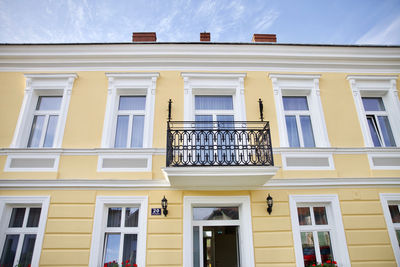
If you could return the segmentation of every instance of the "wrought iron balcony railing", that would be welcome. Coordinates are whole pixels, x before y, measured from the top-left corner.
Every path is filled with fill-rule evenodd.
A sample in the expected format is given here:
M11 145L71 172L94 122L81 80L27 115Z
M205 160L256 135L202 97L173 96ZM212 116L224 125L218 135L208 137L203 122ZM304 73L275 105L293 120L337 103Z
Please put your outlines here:
M265 122L245 121L246 122L232 121L215 122L209 121L186 122L178 121L169 121L167 128L167 153L166 166L176 167L187 166L274 166L273 159L269 123Z

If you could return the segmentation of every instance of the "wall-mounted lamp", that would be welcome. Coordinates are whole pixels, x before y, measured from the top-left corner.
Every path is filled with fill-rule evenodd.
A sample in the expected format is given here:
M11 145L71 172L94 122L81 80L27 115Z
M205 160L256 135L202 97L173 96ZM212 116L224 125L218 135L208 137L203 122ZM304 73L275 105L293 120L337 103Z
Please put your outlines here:
M164 197L166 196L164 196L161 202L163 212L164 216L167 216L168 212L167 208L168 204L168 202L166 198Z
M271 214L273 205L273 199L270 195L269 193L267 199L266 197L267 207L267 211L270 215Z

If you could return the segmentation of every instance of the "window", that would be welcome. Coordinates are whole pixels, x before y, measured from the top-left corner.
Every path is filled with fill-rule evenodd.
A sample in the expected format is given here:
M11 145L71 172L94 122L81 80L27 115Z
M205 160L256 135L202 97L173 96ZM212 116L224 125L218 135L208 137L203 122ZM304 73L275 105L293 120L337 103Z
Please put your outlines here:
M400 194L382 193L381 192L380 197L382 206L389 234L396 260L398 265L400 264Z
M151 148L152 144L155 98L156 81L159 75L158 73L107 73L109 85L109 89L103 133L102 142L102 147L107 148Z
M353 75L346 78L350 81L351 87L364 139L364 142L367 147L393 147L400 145L400 115L400 104L396 84L397 76L369 76Z
M330 147L320 97L319 81L320 75L302 75L280 74L268 74L273 84L276 108L277 112L278 126L280 134L280 147Z
M90 260L90 266L112 266L113 262L135 264L139 266L145 266L146 233L147 205L147 197L97 197L92 243L92 248Z
M286 125L289 143L289 147L315 147L313 132L308 104L307 97L291 96L283 96L282 99L284 108Z
M0 209L3 219L1 224L0 247L0 266L8 267L19 266L23 267L34 266L38 266L40 255L40 251L43 238L44 228L47 215L49 197L43 197L26 198L22 197L0 197Z
M366 116L367 122L372 140L374 146L377 147L383 147L381 146L391 147L396 145L392 131L390 125L387 112L381 97L363 97L362 100L364 109Z
M345 237L340 213L338 201L337 196L290 196L290 205L296 256L297 266L306 267L319 263L324 263L328 261L336 261L339 266L350 266Z
M11 147L16 148L28 147L33 148L52 147L57 148L61 147L67 112L74 80L77 78L77 74L25 74L26 85L24 98L14 135Z

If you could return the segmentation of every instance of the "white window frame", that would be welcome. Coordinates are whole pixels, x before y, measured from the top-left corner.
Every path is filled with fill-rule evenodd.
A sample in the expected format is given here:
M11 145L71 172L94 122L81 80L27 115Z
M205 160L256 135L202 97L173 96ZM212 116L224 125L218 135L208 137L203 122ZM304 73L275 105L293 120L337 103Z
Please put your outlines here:
M291 74L276 74L270 73L269 77L272 81L275 102L277 114L278 127L280 135L280 147L289 147L289 143L285 117L286 112L283 105L283 96L306 96L309 109L308 114L310 115L314 138L315 147L330 147L330 144L327 132L320 96L320 92L319 83L320 75L308 74L301 75ZM301 139L300 144L304 143ZM297 129L300 133L300 128Z
M9 221L11 217L12 208L19 207L41 207L41 212L38 227L30 229L26 228L20 228L14 233L20 235L17 250L16 256L14 262L15 262L19 259L23 243L23 238L21 241L21 234L31 233L36 234L36 238L31 264L33 266L39 266L39 263L47 218L48 210L49 206L50 198L49 196L25 196L21 197L17 196L0 196L0 214L1 218L5 218L4 220L0 220L0 258L2 253ZM28 215L25 210L25 222L27 219Z
M183 236L183 266L188 267L193 267L193 261L193 207L210 207L235 206L239 207L239 242L240 266L253 267L255 266L254 259L253 236L251 218L251 213L250 198L247 196L184 196ZM221 225L219 221L216 225ZM234 225L237 225L236 221Z
M384 215L387 226L388 231L392 246L394 253L396 259L397 265L400 265L400 249L395 230L400 230L400 223L396 223L396 224L393 223L388 205L391 204L396 204L400 206L400 194L398 193L380 193L380 198Z
M123 207L139 207L139 218L137 232L138 235L137 240L137 247L136 264L139 266L146 266L146 246L147 222L148 196L98 196L96 200L96 204L93 227L91 248L89 266L92 267L101 267L104 255L103 254L104 235L106 227L108 210L109 207L114 207L118 206Z
M366 116L369 112L365 112L362 100L363 97L381 97L384 105L397 147L400 147L400 115L400 103L398 93L396 86L397 76L384 76L362 75L350 75L346 77L349 80L351 89L353 93L354 100L365 144L366 147L374 147ZM384 147L384 142L382 146Z
M102 140L102 148L114 148L115 140L116 126L120 96L146 96L146 104L145 111L141 113L145 114L143 137L143 148L151 148L153 139L154 112L155 106L155 97L156 83L159 73L106 73L108 80L108 93Z
M334 259L338 264L338 266L345 267L349 267L351 266L348 252L346 239L344 231L338 196L336 195L289 195L289 201L291 218L294 243L296 260L296 266L300 267L304 267L304 263L301 239L300 233L303 226L299 226L297 207L316 206L325 206L329 225L320 228L324 231L328 231L325 229L329 229L331 241L332 250L334 254ZM314 227L318 228L321 226L316 226Z
M62 96L61 106L59 112L59 116L55 133L53 145L53 148L59 148L62 146L62 142L66 120L67 113L74 81L78 76L74 73L66 73L62 74L25 74L26 84L24 97L19 116L13 138L10 148L26 148L28 143L35 111L39 96Z
M233 99L233 113L235 121L246 121L246 117L244 93L244 79L247 75L244 73L207 73L183 72L181 75L184 81L184 121L194 121L197 113L195 110L195 95L231 95ZM221 115L225 112L227 111L221 111ZM233 114L229 111L229 115Z

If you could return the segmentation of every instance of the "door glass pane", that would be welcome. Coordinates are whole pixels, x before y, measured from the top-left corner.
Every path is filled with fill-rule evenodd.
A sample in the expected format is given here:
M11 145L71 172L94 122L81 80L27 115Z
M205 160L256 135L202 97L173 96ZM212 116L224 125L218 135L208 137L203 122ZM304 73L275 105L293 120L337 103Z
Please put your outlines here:
M363 97L362 100L365 112L366 111L385 111L385 108L383 103L382 98L375 98Z
M146 98L145 96L120 96L119 103L119 110L145 110Z
M287 131L288 135L289 145L291 147L300 147L299 137L298 132L296 120L296 117L294 116L285 116L286 122Z
M107 227L120 227L121 225L121 218L122 208L109 208L108 210L108 214Z
M210 229L206 229L210 227L204 227L203 230L203 258L204 266L207 267L211 266L215 266L215 262L213 240L214 236L213 235L213 231Z
M378 119L380 127L382 132L382 136L386 147L396 146L392 131L390 125L389 121L387 116L378 116Z
M316 225L324 225L328 224L327 218L326 211L325 207L315 207L313 208L315 220Z
M36 239L36 234L27 234L24 236L24 240L21 253L19 262L18 267L30 267L31 262L33 254L34 247Z
M38 227L39 222L40 218L41 208L30 208L27 224L27 227Z
M311 265L316 263L316 256L314 246L313 233L311 232L301 232L301 236L302 248L303 252L304 266L311 266Z
M61 105L62 97L60 96L40 96L38 99L36 110L59 110Z
M238 220L239 218L239 212L238 207L195 207L197 208L193 208L193 220Z
M193 267L200 267L200 255L199 234L199 226L193 226Z
M138 225L139 212L139 208L126 208L125 213L125 227L137 227Z
M13 208L12 211L10 220L9 225L9 227L13 228L16 227L22 227L23 222L26 208Z
M49 119L45 136L43 147L52 147L56 130L58 120L58 116L56 115L53 115L49 116Z
M33 122L28 143L27 147L39 147L43 127L45 116L40 115L42 116L34 116Z
M308 207L298 207L297 210L298 211L299 225L311 225L312 223L311 219L310 208Z
M313 132L310 116L300 116L300 121L302 130L304 145L304 147L315 147Z
M319 247L320 249L321 258L322 262L326 262L328 260L334 260L333 258L331 246L330 236L329 232L325 231L323 232L318 232Z
M394 223L400 223L400 214L399 210L398 205L389 205L389 208L393 224Z
M371 136L373 143L375 147L381 147L380 139L378 135L378 130L376 122L374 116L367 116L367 120L370 131Z
M219 162L228 164L232 162L232 157L234 157L234 144L235 144L234 140L235 138L233 129L234 129L234 115L218 115L217 117L219 134L217 142L218 148L218 158Z
M104 249L105 247L104 258L104 263L106 264L114 262L112 261L118 262L119 253L120 241L120 234L106 233L105 236L105 244Z
M129 116L125 115L119 115L117 118L117 122L115 140L115 145L113 145L117 148L126 148L127 146L128 127L129 121Z
M124 237L123 257L123 262L126 264L132 264L136 263L137 243L137 234L125 234Z
M232 96L195 96L195 109L198 110L233 110L233 103Z
M15 256L18 243L19 235L6 235L6 237L1 257L0 262L0 266L14 267L13 266L13 264Z
M131 147L135 148L139 147L143 147L143 143L144 123L144 116L133 116L132 129L131 143Z
M282 97L284 108L284 110L306 110L310 109L308 107L307 98L304 96L291 96L289 97L285 96L283 97Z

